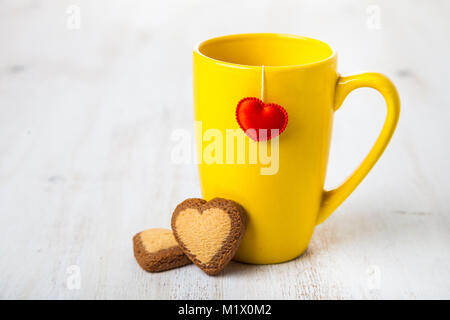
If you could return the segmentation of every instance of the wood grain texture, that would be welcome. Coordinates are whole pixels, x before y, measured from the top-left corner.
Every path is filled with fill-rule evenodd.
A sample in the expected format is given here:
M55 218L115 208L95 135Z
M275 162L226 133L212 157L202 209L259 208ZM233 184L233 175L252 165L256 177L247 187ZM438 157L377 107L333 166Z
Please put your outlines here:
M311 299L450 298L450 191L449 142L450 98L446 76L450 73L448 37L450 5L448 1L229 1L223 2L197 1L27 1L0 2L0 299L77 299L81 298L110 299ZM293 33L318 38L333 44L339 52L339 69L344 75L370 69L387 74L398 87L402 102L402 112L397 132L382 158L360 186L328 220L317 228L307 252L301 257L285 264L262 266L231 263L222 276L210 278L193 265L159 274L147 274L134 261L131 238L136 232L152 227L169 227L172 209L185 198L200 196L197 173L195 165L171 163L172 133L179 128L192 132L191 51L194 43L215 35L256 31ZM385 113L382 96L368 89L361 89L350 95L336 115L327 184L330 188L343 180L366 154L381 128ZM81 11L81 29L72 31L66 27L68 5L78 5ZM67 286L72 264L80 269L80 288L72 290ZM379 9L380 29L372 28L369 5Z

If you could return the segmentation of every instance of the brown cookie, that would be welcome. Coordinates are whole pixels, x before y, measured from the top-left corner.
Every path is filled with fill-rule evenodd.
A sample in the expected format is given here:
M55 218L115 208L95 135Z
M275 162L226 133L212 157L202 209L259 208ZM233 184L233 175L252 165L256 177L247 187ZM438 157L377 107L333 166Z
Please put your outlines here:
M172 231L167 229L153 228L140 232L133 237L134 255L139 265L145 270L151 272L159 272L183 266L192 263L190 261L178 245L173 235Z
M237 250L245 232L246 222L246 216L244 208L234 201L220 198L215 198L208 202L202 199L188 199L179 204L174 211L171 224L174 235L179 245L192 262L202 269L207 275L215 275L221 272L232 258Z

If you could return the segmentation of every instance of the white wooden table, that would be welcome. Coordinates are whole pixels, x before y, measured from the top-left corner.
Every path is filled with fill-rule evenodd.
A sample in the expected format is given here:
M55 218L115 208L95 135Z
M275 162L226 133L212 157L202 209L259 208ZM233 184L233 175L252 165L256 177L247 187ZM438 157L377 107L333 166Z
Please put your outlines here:
M88 298L163 299L194 298L243 299L450 298L450 187L449 150L450 129L449 58L450 5L448 1L180 1L45 1L0 1L0 299ZM385 73L397 84L402 99L402 113L397 132L384 155L361 185L330 219L317 228L307 253L294 261L280 265L258 266L232 263L221 277L209 277L193 266L158 274L149 274L139 268L132 255L131 238L138 231L151 227L168 227L172 210L184 198L200 195L195 165L177 165L170 162L172 146L171 133L180 127L192 131L191 50L195 42L217 35L244 32L285 32L315 37L331 43L338 49L340 70L344 74L368 70ZM381 95L369 89L361 89L350 96L336 115L327 186L334 186L353 170L369 149L382 125L385 109ZM79 30L73 16L79 8L82 16Z

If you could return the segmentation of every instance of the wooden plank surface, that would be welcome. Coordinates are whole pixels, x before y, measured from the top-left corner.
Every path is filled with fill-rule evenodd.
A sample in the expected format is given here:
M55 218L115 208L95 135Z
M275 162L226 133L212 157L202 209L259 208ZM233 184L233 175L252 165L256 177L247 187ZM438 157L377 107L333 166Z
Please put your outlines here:
M450 190L449 147L450 96L446 79L450 71L449 55L450 6L448 1L180 1L20 1L0 1L0 298L76 299L80 298L169 299L193 298L244 299L450 298ZM332 43L338 49L340 73L347 74L368 70L385 73L395 82L401 95L402 111L398 129L387 151L363 183L330 219L316 229L308 251L296 260L279 265L257 266L234 263L220 277L209 277L193 266L158 274L146 274L135 264L130 240L135 233L148 227L168 227L172 209L184 198L200 195L195 165L177 165L170 162L173 143L170 136L177 128L192 131L191 50L195 42L217 35L243 32L280 32L306 35ZM376 137L384 119L385 109L380 95L368 89L361 89L351 95L336 115L327 186L334 186L344 179L365 155ZM81 24L79 30L68 22L74 6L80 9Z

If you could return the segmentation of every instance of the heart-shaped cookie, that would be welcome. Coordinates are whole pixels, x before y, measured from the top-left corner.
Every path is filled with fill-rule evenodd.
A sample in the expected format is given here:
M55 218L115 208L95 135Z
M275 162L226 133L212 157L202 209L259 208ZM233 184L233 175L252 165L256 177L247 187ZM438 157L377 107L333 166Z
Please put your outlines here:
M215 275L221 272L233 257L244 235L246 224L246 217L245 210L237 203L231 200L219 198L215 198L208 202L202 199L188 199L179 204L173 212L171 224L175 238L183 251L190 260L209 275Z
M255 97L248 97L239 101L236 110L236 120L241 128L249 137L255 141L269 140L274 137L282 133L286 128L288 120L288 115L285 109L278 104L272 103L267 104ZM266 134L262 135L260 131L262 129L266 129ZM277 129L278 133L272 134L272 129Z
M133 237L133 246L135 258L140 266L145 270L149 272L159 272L183 266L192 263L183 252L176 241L171 230L159 228L153 228L140 232Z

